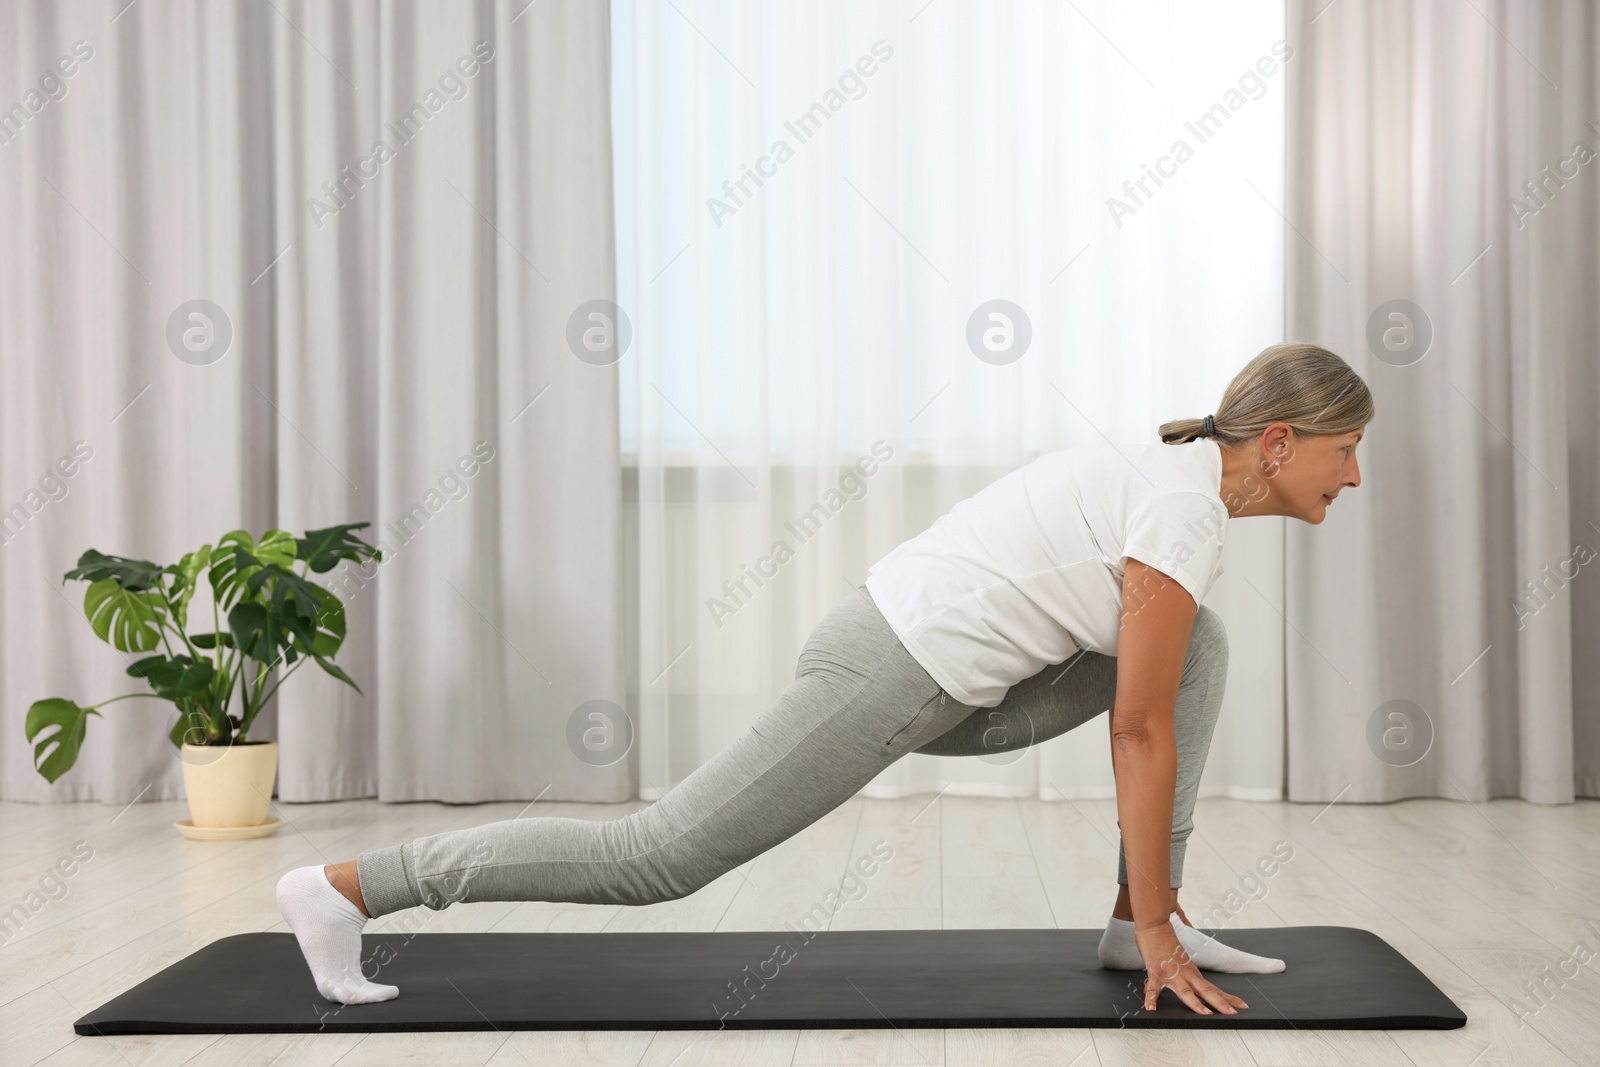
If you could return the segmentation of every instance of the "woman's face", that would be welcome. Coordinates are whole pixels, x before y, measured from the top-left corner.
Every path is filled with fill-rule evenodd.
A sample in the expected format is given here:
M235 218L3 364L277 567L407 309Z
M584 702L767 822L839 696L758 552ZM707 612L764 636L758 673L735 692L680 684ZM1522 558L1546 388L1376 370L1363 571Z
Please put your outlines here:
M1361 480L1355 447L1364 434L1364 429L1343 434L1299 436L1289 430L1274 479L1285 513L1311 524L1321 524L1332 502L1345 488L1359 486Z

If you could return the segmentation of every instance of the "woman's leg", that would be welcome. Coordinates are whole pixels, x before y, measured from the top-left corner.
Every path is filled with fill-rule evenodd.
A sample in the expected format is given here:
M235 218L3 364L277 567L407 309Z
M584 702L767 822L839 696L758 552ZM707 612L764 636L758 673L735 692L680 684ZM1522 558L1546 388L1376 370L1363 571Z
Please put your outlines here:
M974 710L953 701L903 647L863 587L827 613L802 649L794 683L740 737L649 807L619 819L594 821L551 817L515 819L420 838L357 856L359 892L371 917L419 905L438 910L458 901L519 900L643 904L683 897L778 844L848 800L883 769L910 751L913 740L946 730ZM323 971L347 974L352 961L323 959Z
M1073 728L1109 709L1115 700L1117 659L1087 651L1064 664L1054 664L1013 687L997 707L978 710L947 732L920 743L912 750L937 755L983 755L1011 750L1041 742ZM1176 909L1188 839L1193 831L1193 812L1200 779L1224 693L1228 661L1226 632L1217 614L1201 604L1193 624L1173 713L1177 760L1170 856L1171 908ZM1197 931L1175 910L1171 919L1183 948L1200 968L1235 973L1271 973L1286 969L1283 960L1242 952ZM1118 899L1097 951L1104 967L1138 970L1144 966L1133 938L1125 854L1119 840Z
M1011 688L998 706L978 710L947 732L917 746L914 751L937 755L987 755L1040 743L1076 727L1111 708L1116 696L1117 658L1085 650L1063 664L1053 664ZM1187 841L1193 830L1193 811L1200 781L1224 693L1228 662L1226 630L1216 612L1200 604L1193 623L1174 710L1177 763L1170 851L1170 885L1175 891L1181 884ZM1125 854L1119 841L1118 884L1128 885Z
M903 647L863 586L823 617L802 650L794 681L748 730L650 807L608 822L546 817L515 819L420 838L355 856L359 887L353 894L332 884L346 879L348 863L295 868L278 880L278 898L323 997L348 1005L398 998L398 987L371 982L362 967L362 927L368 918L423 904L433 910L471 901L569 901L584 904L648 904L687 895L790 837L854 796L886 766L909 752L913 740L947 730L973 710L952 700Z

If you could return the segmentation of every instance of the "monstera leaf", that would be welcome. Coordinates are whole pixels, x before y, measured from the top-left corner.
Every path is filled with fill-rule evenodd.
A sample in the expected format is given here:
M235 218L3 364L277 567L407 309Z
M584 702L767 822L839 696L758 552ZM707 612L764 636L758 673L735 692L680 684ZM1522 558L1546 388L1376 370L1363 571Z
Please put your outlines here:
M228 621L236 647L245 655L261 663L271 665L276 663L281 655L291 664L296 657L292 634L281 614L272 606L253 601L245 601L236 605L228 614Z
M35 702L27 712L24 731L30 741L35 741L34 756L36 770L52 784L72 767L76 760L86 733L87 715L100 713L93 708L80 708L73 701L63 698L50 698ZM52 732L45 734L51 727L56 727Z
M272 594L265 603L249 599L235 606L228 616L234 644L252 659L269 664L276 663L281 653L285 662L294 663L298 655L310 655L327 672L358 689L345 673L326 660L337 652L346 635L346 619L343 605L334 593L275 566L260 569L251 579L273 582Z
M232 531L220 538L213 554L210 577L217 606L226 613L245 591L245 581L261 567L270 564L288 568L296 557L296 539L285 531L274 529L266 531L257 543L246 530Z
M247 586L251 593L259 596L263 586L270 581L272 585L270 601L286 619L292 617L313 625L322 608L322 596L325 590L277 564L271 563L257 569L248 577Z
M248 590L258 602L263 601L263 591L270 582L270 595L264 598L281 627L297 639L296 649L302 652L314 646L318 627L318 619L323 609L323 598L331 595L321 587L276 564L269 564L256 569L247 582ZM291 649L287 659L293 663L295 649Z
M194 696L206 691L212 682L215 670L214 665L208 660L193 660L184 652L174 657L154 656L140 660L130 666L127 671L130 676L145 678L157 695L167 700L178 700Z
M350 531L367 527L370 523L363 522L352 524L342 524L318 530L307 531L305 536L296 541L298 557L306 562L313 573L324 573L333 568L341 558L360 563L363 558L383 559L381 551L350 535Z
M277 599L270 602L271 608L283 621L284 628L290 632L294 652L311 657L329 675L349 685L359 693L359 686L339 667L330 660L342 645L346 635L346 618L343 604L334 593L318 585L303 582L305 589L296 596L314 596L320 601L320 608L313 623L295 614L286 615L277 609ZM287 657L292 663L292 654Z
M346 634L346 618L343 604L335 594L320 587L315 587L322 596L323 610L318 616L317 631L309 653L323 670L331 676L349 685L360 694L359 686L340 668L329 660L341 647Z
M185 630L187 625L187 607L196 590L200 575L210 563L213 546L206 544L196 551L185 554L177 565L166 568L167 572L174 574L177 580L168 593L173 616L180 630Z
M319 607L310 629L294 629L298 650L304 654L321 657L330 657L336 654L346 636L346 618L343 604L336 595L326 588L309 583L310 594L318 599ZM313 638L307 643L304 635L309 632Z
M363 692L351 677L334 663L320 656L315 656L314 659L325 672L349 685L359 693Z
M131 591L120 585L117 578L107 577L91 583L85 594L84 611L98 636L123 652L145 652L158 647L161 641L162 626L168 609L164 595L153 590Z
M78 579L96 582L111 580L122 588L131 592L138 592L163 586L163 575L167 570L149 561L106 555L90 548L82 554L76 567L65 573L63 580Z

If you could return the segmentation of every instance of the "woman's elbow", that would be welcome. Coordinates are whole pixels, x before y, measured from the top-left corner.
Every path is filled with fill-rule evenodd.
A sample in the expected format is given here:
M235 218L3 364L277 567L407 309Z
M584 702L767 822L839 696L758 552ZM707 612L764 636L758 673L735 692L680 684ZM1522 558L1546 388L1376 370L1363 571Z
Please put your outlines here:
M1119 752L1134 752L1145 751L1150 748L1152 739L1149 729L1144 724L1119 725L1113 732L1111 740L1115 750Z
M1111 732L1113 749L1128 752L1143 752L1174 748L1175 736L1171 724L1158 717L1140 716L1130 716L1115 724Z

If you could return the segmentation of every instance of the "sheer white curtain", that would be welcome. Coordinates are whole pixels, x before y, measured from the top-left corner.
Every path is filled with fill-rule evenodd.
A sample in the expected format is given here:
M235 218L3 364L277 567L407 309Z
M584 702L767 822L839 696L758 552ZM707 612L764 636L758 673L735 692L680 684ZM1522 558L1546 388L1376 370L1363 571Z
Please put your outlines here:
M869 564L987 483L1047 451L1081 444L1154 441L1160 421L1212 412L1233 373L1282 333L1282 182L1284 59L1283 5L1273 0L1198 9L1175 3L721 3L613 3L613 100L617 209L618 299L633 331L621 368L630 707L638 713L642 797L656 798L744 730L792 680L797 653L819 618L863 580ZM1232 523L1222 579L1207 601L1227 619L1233 648L1229 691L1202 790L1257 799L1282 795L1282 521L1270 517ZM908 756L867 788L878 796L933 790L1012 796L1112 796L1104 719L1049 743L992 760ZM1002 321L974 313L996 299L1016 306Z

